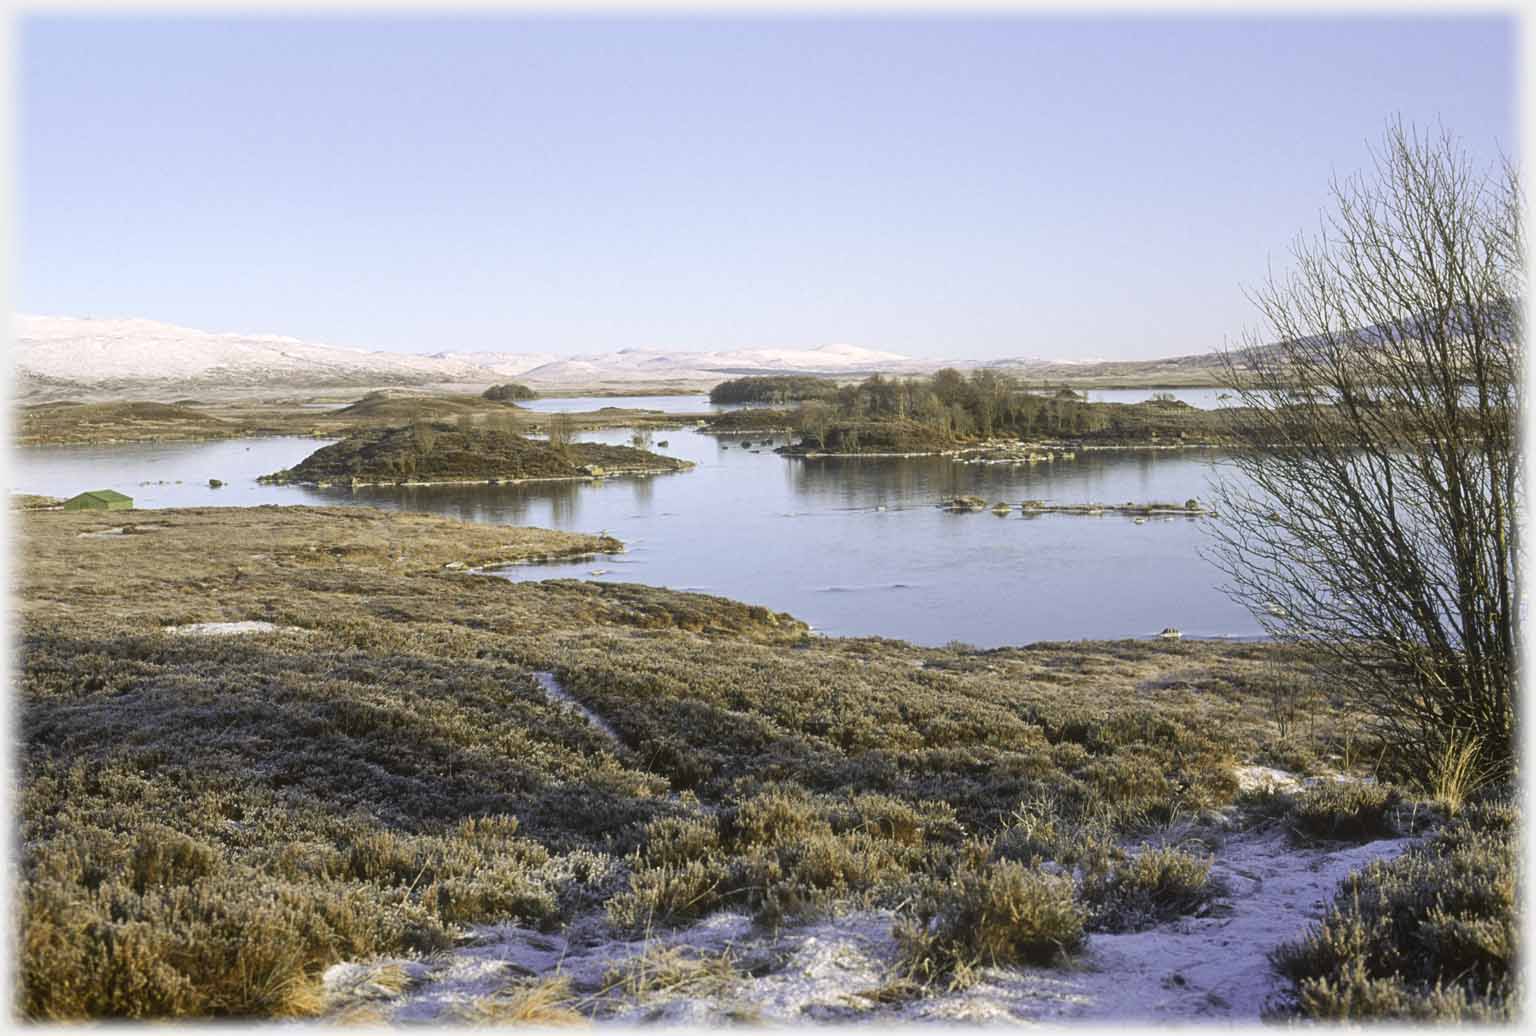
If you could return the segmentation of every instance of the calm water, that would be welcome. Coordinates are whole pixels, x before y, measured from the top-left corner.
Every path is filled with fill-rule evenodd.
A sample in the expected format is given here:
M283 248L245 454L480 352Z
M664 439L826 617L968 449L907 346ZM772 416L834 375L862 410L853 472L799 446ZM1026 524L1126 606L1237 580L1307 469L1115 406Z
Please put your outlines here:
M115 488L134 496L139 507L280 504L353 504L429 512L469 520L612 533L629 545L626 554L574 563L513 567L504 574L515 579L570 577L636 582L709 592L790 612L824 632L897 637L931 645L957 640L985 646L1063 639L1151 635L1171 624L1191 636L1258 635L1258 623L1216 589L1220 574L1197 554L1205 539L1203 520L1155 520L1136 526L1130 518L951 514L933 506L941 496L965 493L1013 503L1032 497L1060 502L1177 500L1206 495L1213 456L1189 452L1104 452L1053 465L1018 466L962 465L943 458L791 460L739 448L742 436L718 439L688 429L654 433L658 451L697 461L693 471L645 479L507 486L319 489L257 485L255 476L293 465L322 444L310 439L276 438L209 443L20 449L12 453L11 490L65 496L90 488ZM627 443L629 432L617 430L584 436L593 441ZM207 488L210 476L230 483L222 489Z
M135 506L145 508L317 503L314 493L298 487L257 485L254 479L297 463L328 441L297 437L274 437L195 443L137 444L102 446L27 447L11 450L9 490L67 498L87 489L113 488L134 498ZM206 485L211 477L229 484L214 490Z

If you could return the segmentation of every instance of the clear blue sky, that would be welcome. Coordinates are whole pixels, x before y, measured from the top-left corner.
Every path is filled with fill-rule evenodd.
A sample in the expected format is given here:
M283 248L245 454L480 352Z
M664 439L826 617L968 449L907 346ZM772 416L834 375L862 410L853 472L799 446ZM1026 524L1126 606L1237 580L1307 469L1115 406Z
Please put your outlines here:
M345 346L409 350L603 351L628 347L696 350L845 342L927 356L1149 357L1209 350L1256 321L1243 295L1300 228L1315 226L1331 174L1360 168L1389 114L1448 126L1478 155L1516 154L1516 24L1511 18L1286 18L696 19L120 19L45 16L18 25L15 308L35 314L148 317L213 330L266 331Z

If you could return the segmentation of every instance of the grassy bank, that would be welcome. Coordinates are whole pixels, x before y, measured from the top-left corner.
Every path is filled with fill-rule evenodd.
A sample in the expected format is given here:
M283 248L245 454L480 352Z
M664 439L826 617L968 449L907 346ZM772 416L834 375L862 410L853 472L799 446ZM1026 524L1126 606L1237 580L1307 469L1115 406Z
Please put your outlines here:
M189 406L154 402L83 403L66 401L26 407L19 410L18 445L66 445L98 443L220 439L238 437L246 433L243 424Z
M960 982L986 961L1038 960L1082 931L1116 930L1194 909L1206 898L1199 860L1175 855L1133 862L1125 844L1235 799L1237 762L1347 769L1374 753L1298 651L1280 645L1171 642L1050 643L992 651L922 648L883 639L815 638L794 618L719 598L620 584L503 581L460 571L483 562L616 548L613 541L364 510L261 507L94 514L20 513L18 820L20 1009L30 1017L303 1015L319 1010L318 974L339 959L431 952L455 944L470 923L513 920L553 929L594 915L619 932L685 923L718 906L737 906L767 924L853 905L897 907L907 919L908 977L914 988ZM535 673L550 672L618 735L613 738L543 692ZM256 620L275 628L252 636L192 636L172 627ZM1044 859L1081 867L1080 884L1038 877ZM1031 928L988 922L1030 905Z

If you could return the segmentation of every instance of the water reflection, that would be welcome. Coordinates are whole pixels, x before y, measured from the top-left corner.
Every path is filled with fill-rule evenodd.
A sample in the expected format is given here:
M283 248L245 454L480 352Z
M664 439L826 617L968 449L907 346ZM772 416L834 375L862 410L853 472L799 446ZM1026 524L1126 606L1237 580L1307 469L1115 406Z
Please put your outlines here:
M706 393L661 396L605 396L549 397L519 402L520 407L539 412L586 412L606 407L659 410L671 413L688 413L705 414L742 408L743 404L711 404ZM1173 388L1092 389L1080 390L1090 402L1139 403L1156 397L1169 396L1199 409L1212 409L1236 404L1237 400L1225 388Z

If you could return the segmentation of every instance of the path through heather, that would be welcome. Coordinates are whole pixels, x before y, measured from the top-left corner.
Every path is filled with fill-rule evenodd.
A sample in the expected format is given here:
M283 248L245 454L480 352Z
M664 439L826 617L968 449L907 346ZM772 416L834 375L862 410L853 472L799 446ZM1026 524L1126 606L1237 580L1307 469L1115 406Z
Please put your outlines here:
M511 925L480 927L470 944L426 960L338 964L326 974L327 991L336 1010L365 1003L383 1019L402 1022L450 1019L523 977L562 974L581 1002L600 1022L702 1024L747 1018L766 1022L859 1021L1255 1022L1279 986L1266 957L1277 944L1296 938L1325 911L1340 880L1372 860L1396 857L1413 839L1389 839L1343 848L1298 848L1278 829L1228 834L1215 852L1212 873L1229 891L1201 917L1182 918L1138 933L1092 935L1080 957L1067 968L990 968L971 989L885 1004L869 994L892 981L898 960L891 912L864 911L772 932L755 929L748 918L734 913L719 913L690 928L635 941L613 940L597 917L553 935ZM607 972L631 957L675 947L711 954L726 952L753 976L722 989L683 988L632 998L600 993ZM399 992L368 985L368 975L393 964L403 968L408 980Z

